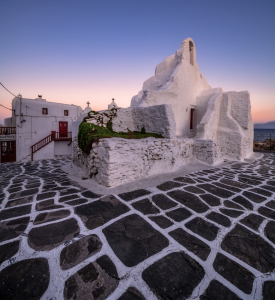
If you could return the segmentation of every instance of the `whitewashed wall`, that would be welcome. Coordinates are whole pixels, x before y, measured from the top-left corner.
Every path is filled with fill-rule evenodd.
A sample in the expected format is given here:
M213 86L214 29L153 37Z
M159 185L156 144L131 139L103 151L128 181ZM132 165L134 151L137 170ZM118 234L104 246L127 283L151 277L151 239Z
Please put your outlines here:
M204 76L200 73L196 59L196 50L194 41L190 38L184 40L175 55L170 56L157 66L155 75L144 82L142 89L138 94L132 98L131 107L141 107L152 106L162 104L171 104L176 123L176 135L180 137L188 137L194 133L190 128L190 108L196 108L197 104L196 97L204 90L211 89ZM190 61L189 42L193 42L193 65Z
M147 107L125 108L120 108L114 111L102 111L88 119L86 121L93 124L106 127L107 126L107 122L111 120L112 124L112 129L116 132L128 132L128 130L133 131L140 131L143 127L147 133L156 133L160 134L164 137L169 138L174 138L176 130L176 125L171 105L164 104L166 105L159 105ZM80 123L78 117L77 121L73 122L73 127L78 127Z
M224 159L238 160L242 161L253 153L253 139L254 135L253 124L251 114L250 96L248 92L228 92L222 93L221 88L209 99L207 110L202 120L198 126L196 138L194 144L194 156L198 159L213 164L217 163Z
M84 176L90 177L94 177L98 183L107 186L114 186L141 178L147 176L175 170L180 166L192 160L193 156L193 140L189 139L160 139L150 138L135 140L136 139L109 138L100 140L98 144L94 145L89 155L83 154L78 148L76 139L74 142L74 149L73 162L78 166L82 167Z
M50 131L59 131L59 121L64 121L68 122L68 132L72 132L72 120L77 118L82 112L82 108L78 106L44 101L39 99L35 100L22 98L14 98L12 102L12 108L15 109L15 114L13 114L14 126L16 126L16 155L17 161L27 161L31 159L31 151L30 147L52 133ZM61 143L64 142L51 142L56 146L49 146L45 157L43 156L44 148L39 150L34 157L34 160L46 158L54 158L56 155L61 155L54 152L61 153L65 149ZM42 108L48 108L48 115L42 115ZM64 155L72 154L72 147L70 147L70 151L67 147ZM64 110L69 110L69 116L64 116ZM21 113L23 117L20 117Z

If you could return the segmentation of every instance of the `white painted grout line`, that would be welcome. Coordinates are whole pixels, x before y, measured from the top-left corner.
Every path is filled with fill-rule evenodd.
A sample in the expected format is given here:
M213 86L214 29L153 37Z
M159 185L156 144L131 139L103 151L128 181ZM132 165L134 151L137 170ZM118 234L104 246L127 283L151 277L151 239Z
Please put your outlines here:
M270 280L275 280L275 272L263 274L242 261L226 252L221 249L221 244L225 236L235 227L238 222L246 216L252 213L259 215L257 208L265 204L269 201L274 199L274 192L268 191L273 194L261 203L257 204L248 199L248 201L253 204L253 211L245 209L243 214L236 218L228 217L231 222L231 226L226 228L206 218L206 215L213 211L220 213L219 208L225 208L223 202L239 195L242 195L243 191L253 188L253 186L248 187L233 195L227 199L222 199L218 197L221 201L220 205L215 207L211 207L197 195L199 199L210 208L204 213L196 213L191 209L179 203L165 193L180 189L183 190L187 186L196 186L199 183L187 184L181 187L172 189L168 191L161 191L155 187L147 188L152 194L140 197L130 201L125 201L117 195L113 194L117 198L131 210L113 219L101 226L92 230L87 229L79 217L74 212L74 208L64 202L58 202L60 195L59 190L54 197L54 203L58 205L63 205L63 209L69 210L71 212L69 216L61 219L33 226L30 221L25 231L27 233L33 228L60 222L71 218L75 218L80 229L80 233L85 235L96 234L100 239L103 245L100 251L71 269L64 271L59 267L59 258L65 243L49 251L36 251L29 247L26 236L22 236L0 243L0 245L17 240L21 240L20 249L16 256L16 262L29 258L44 257L48 260L50 269L50 283L47 290L41 299L63 299L63 293L65 281L72 275L85 266L94 261L102 255L108 255L115 265L117 269L118 274L121 279L117 288L107 299L111 300L119 298L129 286L133 286L140 290L146 299L157 299L142 278L142 273L147 267L170 253L175 252L182 251L186 253L203 267L206 273L203 279L195 289L189 299L198 299L199 297L208 286L211 280L216 279L226 286L241 298L246 299L259 299L261 296L263 281ZM136 214L140 216L156 230L168 239L169 245L160 252L149 257L137 265L131 268L126 267L118 258L110 247L102 230L117 221L132 214ZM252 293L248 295L244 293L217 273L213 268L213 263L216 257L217 252L221 253L239 264L256 276L254 281ZM212 249L206 261L203 261L193 253L177 242L168 233L177 228L180 228L204 242ZM208 241L201 236L186 228L184 225L196 217L201 218L219 228L217 236L214 241ZM160 210L158 214L145 215L133 208L131 204L146 198L148 198L151 203ZM152 196L158 194L164 194L178 205L167 210L160 209L152 200ZM180 207L183 207L191 212L191 216L181 222L176 222L165 214ZM175 224L165 229L161 228L148 217L153 216L160 216L163 215ZM265 219L259 227L259 233L241 223L241 226L260 236L268 243L274 247L274 245L264 236L264 229L270 218L264 217ZM29 215L33 221L38 214L51 211L52 210L35 211L35 205L43 200L37 201L35 196L32 205L32 210ZM2 208L6 205L9 196L8 189L12 184L12 177L4 190L6 196L2 204ZM224 170L216 168L215 173L203 174L197 174L202 178L208 178ZM244 170L237 171L233 168L234 176L234 181L238 182L238 176L244 172ZM34 178L39 178L40 182L39 193L41 193L45 180L35 175L30 175ZM9 265L9 261L5 261L0 267L0 271ZM203 183L207 184L212 184L220 180L215 179ZM54 171L55 166L50 162L48 167L51 168L50 172ZM89 200L86 204L94 202L100 199L85 199ZM230 170L235 163L229 164L226 168ZM247 163L246 168L250 168L253 163ZM65 187L66 189L75 188L75 185ZM83 199L81 191L76 194ZM259 165L254 167L254 171L262 166ZM56 186L62 186L62 185L55 181ZM266 179L261 185L265 184L269 179ZM42 161L38 164L43 167ZM16 176L23 175L24 171ZM184 177L197 178L184 175ZM52 174L58 176L58 172ZM26 178L23 187L25 189ZM259 179L264 179L261 175ZM20 168L24 169L23 164ZM195 175L200 172L194 172ZM271 175L274 179L275 175ZM9 221L9 219L2 221Z

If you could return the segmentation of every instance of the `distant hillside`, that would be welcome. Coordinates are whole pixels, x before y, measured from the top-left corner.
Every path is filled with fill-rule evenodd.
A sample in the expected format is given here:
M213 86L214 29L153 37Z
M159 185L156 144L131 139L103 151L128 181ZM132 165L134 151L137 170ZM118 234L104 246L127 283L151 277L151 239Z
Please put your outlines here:
M254 129L275 129L275 121L269 121L271 122L264 123L260 123L254 124Z

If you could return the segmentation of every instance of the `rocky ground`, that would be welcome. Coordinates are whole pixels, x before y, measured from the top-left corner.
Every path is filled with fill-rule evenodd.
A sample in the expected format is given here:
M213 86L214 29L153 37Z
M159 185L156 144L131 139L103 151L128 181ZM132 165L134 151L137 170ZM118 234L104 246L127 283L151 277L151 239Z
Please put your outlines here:
M0 164L0 200L1 204L0 219L0 299L118 299L122 300L131 299L219 299L275 299L275 154L270 153L251 163L232 163L225 167L209 169L179 177L154 187L136 190L116 195L100 195L86 189L69 179L61 167L65 160L48 160L36 162Z
M274 151L275 151L275 139L267 139L263 142L259 142L255 141L253 143L253 149L256 150Z

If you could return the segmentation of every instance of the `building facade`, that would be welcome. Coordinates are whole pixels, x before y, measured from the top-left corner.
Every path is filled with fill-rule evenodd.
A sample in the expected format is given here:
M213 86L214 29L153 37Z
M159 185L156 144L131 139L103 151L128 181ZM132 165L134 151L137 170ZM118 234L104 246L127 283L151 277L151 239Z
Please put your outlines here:
M83 112L80 106L57 103L52 102L48 102L40 96L35 99L29 99L23 98L20 94L12 100L12 117L4 119L4 127L0 127L0 163L13 161L22 162L33 160L48 159L52 159L60 156L72 154L72 122L80 116Z

